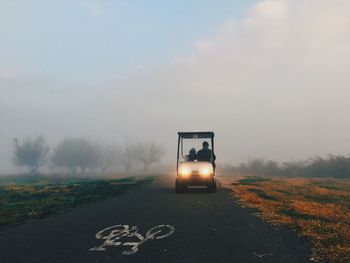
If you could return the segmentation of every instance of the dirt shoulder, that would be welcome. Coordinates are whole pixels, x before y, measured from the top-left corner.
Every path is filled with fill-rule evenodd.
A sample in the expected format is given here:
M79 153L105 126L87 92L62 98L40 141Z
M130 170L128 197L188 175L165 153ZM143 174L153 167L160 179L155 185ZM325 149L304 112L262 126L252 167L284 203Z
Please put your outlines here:
M301 234L313 242L313 260L320 262L350 262L350 180L342 179L319 179L297 178L273 178L251 177L220 177L219 179L223 186L231 189L234 195L239 198L239 202L243 207L256 208L259 210L258 216L273 224L285 225L297 230Z

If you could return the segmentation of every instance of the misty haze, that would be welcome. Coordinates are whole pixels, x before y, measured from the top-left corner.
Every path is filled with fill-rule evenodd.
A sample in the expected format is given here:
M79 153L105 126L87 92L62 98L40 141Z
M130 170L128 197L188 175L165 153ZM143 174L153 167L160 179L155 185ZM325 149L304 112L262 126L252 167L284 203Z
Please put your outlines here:
M270 262L350 262L350 255L350 120L350 76L350 0L320 0L158 1L95 0L53 1L0 0L0 262ZM133 237L140 240L132 245L124 237ZM47 244L51 244L45 253L39 250ZM69 247L68 255L56 255ZM23 249L23 256L15 253ZM255 209L258 218L249 209Z
M74 15L64 13L65 5L40 2L41 9L36 11L37 6L22 2L2 1L0 59L1 169L3 173L15 171L11 162L12 138L44 134L53 147L65 137L83 137L115 143L130 141L156 140L165 146L167 155L162 161L173 162L175 146L174 136L178 130L215 130L218 135L218 153L222 162L240 162L252 157L283 160L297 160L320 155L349 153L350 126L346 120L350 110L348 100L350 94L347 70L350 59L349 51L350 43L348 5L345 0L331 5L326 1L308 1L302 4L289 1L263 1L255 4L251 1L238 8L247 10L237 15L230 15L223 5L217 13L224 12L221 23L215 13L209 18L197 17L189 24L193 31L189 37L186 19L191 19L189 9L184 18L169 17L168 26L160 25L161 16L151 15L158 13L155 6L146 7L143 13L129 18L125 12L131 13L135 7L127 3L100 2L74 3L70 7ZM204 5L200 11L204 15L208 12ZM125 33L127 24L131 29ZM166 8L181 8L177 5ZM162 47L157 54L158 45Z

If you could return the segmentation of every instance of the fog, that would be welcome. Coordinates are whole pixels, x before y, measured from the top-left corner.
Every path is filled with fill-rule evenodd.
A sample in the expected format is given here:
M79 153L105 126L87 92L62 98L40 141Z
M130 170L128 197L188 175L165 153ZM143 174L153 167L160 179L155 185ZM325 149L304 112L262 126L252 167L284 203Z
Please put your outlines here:
M37 72L22 70L12 70L13 66L0 59L0 173L15 171L10 158L13 152L12 138L44 134L52 149L65 137L83 137L122 145L127 142L154 141L162 145L166 153L162 159L163 163L175 163L177 136L177 131L207 130L214 131L216 136L216 154L218 162L240 162L252 157L279 160L297 160L319 155L350 153L350 78L348 73L350 66L350 2L346 0L268 0L252 4L242 18L225 21L209 36L198 40L190 47L191 51L166 62L149 65L145 64L122 72L116 69L115 73L98 76L77 74L73 71L67 76L65 71L54 74L48 70ZM1 38L6 38L6 30L1 30L0 43L2 49ZM111 46L111 52L123 52L114 50Z

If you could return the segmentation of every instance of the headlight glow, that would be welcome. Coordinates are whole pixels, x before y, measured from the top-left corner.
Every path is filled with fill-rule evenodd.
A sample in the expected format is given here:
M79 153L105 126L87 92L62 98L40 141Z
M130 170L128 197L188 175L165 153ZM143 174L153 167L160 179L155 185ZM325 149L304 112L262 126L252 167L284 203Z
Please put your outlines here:
M180 171L180 175L183 177L187 177L191 175L192 171L188 168L187 167L183 167Z
M200 175L204 177L208 177L211 173L209 169L208 168L204 168L200 170Z

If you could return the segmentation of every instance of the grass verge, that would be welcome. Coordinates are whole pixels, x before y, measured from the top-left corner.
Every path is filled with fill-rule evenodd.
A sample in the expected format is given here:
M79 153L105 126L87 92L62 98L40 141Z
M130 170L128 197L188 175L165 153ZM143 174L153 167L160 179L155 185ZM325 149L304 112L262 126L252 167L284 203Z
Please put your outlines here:
M149 184L155 180L155 177L149 177L138 179L132 177L117 179L97 179L65 178L33 177L22 176L18 177L9 177L0 179L0 227L25 222L59 213L66 209L76 207L87 204L106 199L110 197L128 192Z
M350 262L350 180L344 179L317 179L295 178L261 178L247 177L231 184L230 186L242 205L246 207L255 208L259 209L258 216L274 224L285 225L296 229L304 236L310 239L313 245L312 256L312 260L319 262L333 262L346 263Z

